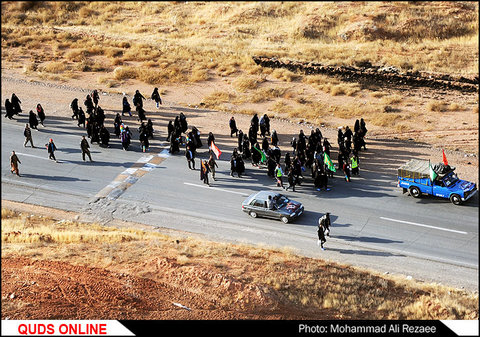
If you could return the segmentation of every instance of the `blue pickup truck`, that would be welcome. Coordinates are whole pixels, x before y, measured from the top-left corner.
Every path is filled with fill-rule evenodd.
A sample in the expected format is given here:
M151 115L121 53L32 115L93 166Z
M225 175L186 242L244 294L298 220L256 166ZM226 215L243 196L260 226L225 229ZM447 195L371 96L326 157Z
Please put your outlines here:
M459 179L454 172L455 168L448 165L438 164L431 168L430 161L412 159L398 169L398 187L403 188L403 193L409 192L409 194L415 198L419 197L423 194L431 195L449 199L453 204L458 205L474 196L477 192L477 185L474 183ZM435 177L432 182L432 175ZM430 170L433 169L434 174Z

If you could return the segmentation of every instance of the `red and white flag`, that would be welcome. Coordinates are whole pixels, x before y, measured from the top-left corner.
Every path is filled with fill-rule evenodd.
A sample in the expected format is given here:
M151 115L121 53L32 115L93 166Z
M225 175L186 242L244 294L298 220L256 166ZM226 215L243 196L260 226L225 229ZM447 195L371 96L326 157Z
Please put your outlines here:
M446 165L447 167L448 163L448 162L445 154L443 148L442 151L443 161L444 165Z
M216 156L218 160L222 152L219 149L213 141L211 144L211 149L214 153Z

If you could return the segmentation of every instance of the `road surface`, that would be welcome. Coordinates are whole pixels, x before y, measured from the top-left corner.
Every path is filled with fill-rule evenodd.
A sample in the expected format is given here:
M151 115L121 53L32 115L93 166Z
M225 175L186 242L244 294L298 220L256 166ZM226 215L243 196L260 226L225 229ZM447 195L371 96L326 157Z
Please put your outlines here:
M334 262L350 264L386 273L410 276L416 279L471 289L478 289L478 199L474 199L461 206L454 206L449 201L430 197L415 199L403 193L396 185L395 172L387 171L382 174L361 170L361 177L353 177L349 184L338 174L328 181L332 190L317 192L309 179L294 192L283 192L288 196L303 203L306 211L297 221L288 224L268 219L254 219L241 211L241 202L253 192L265 189L280 190L264 169L253 168L248 160L246 175L240 178L229 175L231 148L226 137L216 136L216 142L223 153L218 161L217 180L208 187L200 180L199 159L196 159L196 171L189 170L183 151L175 156L168 153L163 130L157 133L149 152L141 153L137 133L129 151L123 151L119 140L112 136L110 149L91 144L93 163L82 161L80 149L81 135L86 134L69 118L51 116L46 122L46 126L32 131L35 148L23 147L23 130L28 118L25 112L14 120L2 119L2 199L35 204L80 212L89 217L104 221L119 219L204 235L215 240L263 245L267 247L288 248L306 256L323 258ZM322 252L316 244L318 218L327 211L331 213L332 225L331 234ZM10 173L9 156L14 149L21 161L20 178ZM45 145L52 137L58 149L56 156L59 163L49 160ZM199 157L207 159L205 144L199 151Z

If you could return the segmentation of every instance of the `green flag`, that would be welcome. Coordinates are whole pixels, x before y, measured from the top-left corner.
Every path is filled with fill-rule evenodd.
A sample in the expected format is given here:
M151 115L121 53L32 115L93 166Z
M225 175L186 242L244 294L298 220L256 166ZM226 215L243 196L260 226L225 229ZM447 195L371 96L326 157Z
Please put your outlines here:
M324 153L324 162L327 166L330 171L336 172L336 170L330 158L327 154L328 153Z
M437 174L433 169L430 163L429 161L429 164L430 178L432 182L435 180L438 175Z
M258 151L261 155L261 161L262 163L266 162L267 158L263 151L262 151L256 147L254 145L253 147L254 149Z

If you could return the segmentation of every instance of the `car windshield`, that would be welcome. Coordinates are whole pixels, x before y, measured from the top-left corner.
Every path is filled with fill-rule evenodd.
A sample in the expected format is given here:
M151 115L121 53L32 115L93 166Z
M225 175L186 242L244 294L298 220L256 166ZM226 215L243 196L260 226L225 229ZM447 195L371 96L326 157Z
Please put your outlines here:
M444 177L443 181L445 185L447 187L454 184L458 179L458 176L457 178L456 174L453 173L449 175L445 177Z
M282 195L280 195L276 197L276 202L277 208L282 208L286 206L290 200L286 197Z

